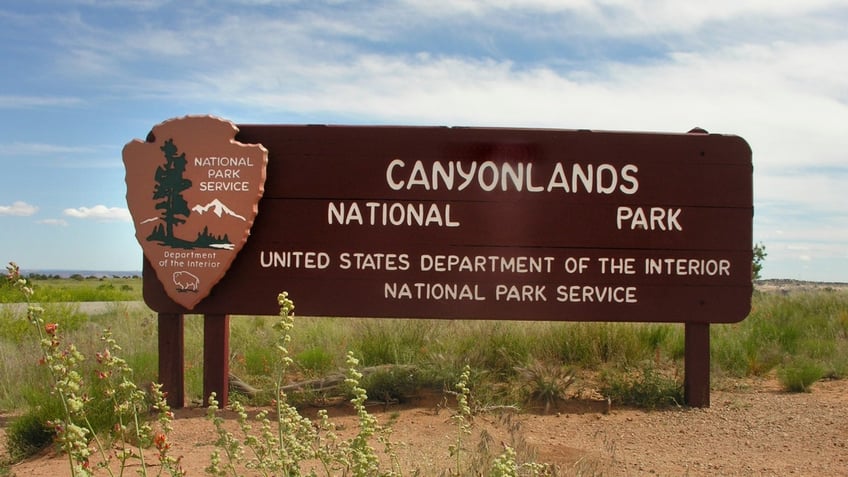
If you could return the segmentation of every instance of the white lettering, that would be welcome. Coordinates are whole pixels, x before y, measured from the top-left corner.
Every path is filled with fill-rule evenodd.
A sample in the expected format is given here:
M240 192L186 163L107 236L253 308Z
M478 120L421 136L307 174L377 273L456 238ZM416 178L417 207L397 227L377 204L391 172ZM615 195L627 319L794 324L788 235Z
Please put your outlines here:
M329 267L330 263L330 255L324 252L300 251L263 251L260 252L260 265L264 268L292 268L315 269L325 269Z
M451 204L426 203L376 202L366 202L364 206L367 212L364 216L362 210L358 202L328 202L327 211L327 224L354 225L411 226L428 227L432 226L445 227L459 227L461 223L453 218Z
M499 170L493 161L485 161L480 167L478 173L478 183L481 189L485 191L491 191L495 189L499 181ZM486 182L486 170L490 171L491 178L490 182Z
M246 181L236 182L208 181L202 181L199 185L199 190L206 192L224 191L245 192L250 191L250 183Z
M541 192L545 190L543 186L534 185L532 182L532 171L533 163L528 163L526 167L527 181L527 190L530 192Z
M519 274L538 273L551 273L555 257L548 256L540 257L521 256L515 257L504 257L495 255L489 256L478 255L474 256L446 255L437 255L421 254L419 263L421 271L448 272L495 273L515 273Z
M199 167L253 167L254 165L251 157L225 157L210 156L206 157L194 157L194 166Z
M625 222L629 222L629 226L630 230L673 231L682 231L683 229L678 219L681 213L682 209L678 208L649 207L647 211L641 207L633 208L625 206L621 206L617 208L616 217L617 229L620 230L625 226Z
M568 193L612 194L618 192L630 195L635 194L639 189L638 167L632 163L619 166L607 163L595 164L573 163L567 166L557 161L548 173L545 183L545 171L540 171L533 162L497 162L489 160L483 162L441 161L436 160L429 163L417 159L409 169L402 159L392 159L386 169L386 183L391 190L411 189L461 191L474 187L482 191L550 192L557 190Z
M453 190L455 167L455 161L448 161L448 169L446 170L440 161L435 161L432 168L432 186L433 190L439 190L439 178L441 178L446 190Z
M566 272L570 274L577 273L583 273L589 268L590 257L581 257L577 258L573 257L567 257L564 262L564 268Z
M597 192L604 194L611 194L616 191L616 186L618 183L618 172L611 164L600 164L596 170L597 188ZM604 178L605 172L609 177L609 181L608 185L604 185Z
M401 190L405 184L403 180L399 182L394 180L393 170L398 167L405 167L405 162L399 159L393 159L389 164L386 171L386 177L387 183L392 190Z
M548 301L545 292L546 285L511 285L497 284L495 290L495 297L497 301L510 301L533 302Z
M479 285L475 284L439 283L408 283L384 282L384 299L431 300L478 301L485 301L487 298L481 292Z
M557 287L557 302L588 303L639 303L636 294L637 288L633 286L628 287L618 286L599 286L561 285Z
M649 275L658 275L662 274L684 276L731 276L731 262L727 259L706 259L684 258L645 258L645 273Z
M626 186L622 185L620 188L620 192L630 195L634 194L638 191L639 183L635 175L638 171L638 167L632 164L628 164L623 167L621 172L622 180L630 185Z
M398 271L404 271L409 270L410 266L409 254L382 253L343 252L339 254L339 268L345 270L375 270Z
M570 190L563 166L561 163L556 163L555 167L550 179L547 187L547 191L549 192L556 188L559 188L563 190L563 192L570 192Z
M427 178L426 172L423 165L422 161L418 160L413 164L413 168L406 186L407 189L411 189L416 186L422 187L426 190L430 190L430 185Z

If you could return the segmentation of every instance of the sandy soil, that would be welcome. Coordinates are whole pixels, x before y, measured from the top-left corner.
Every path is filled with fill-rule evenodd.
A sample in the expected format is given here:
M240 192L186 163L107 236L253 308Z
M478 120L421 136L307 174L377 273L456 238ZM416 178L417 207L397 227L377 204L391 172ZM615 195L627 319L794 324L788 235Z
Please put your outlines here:
M705 409L676 408L662 411L647 411L612 407L609 411L605 402L575 399L564 403L547 415L529 413L483 414L474 420L476 436L467 438L465 442L469 449L477 449L481 442L479 431L485 430L492 437L488 444L496 454L505 442L525 453L535 453L536 461L558 465L560 475L688 475L828 476L848 475L848 381L823 381L814 385L811 393L794 394L782 392L775 380L755 381L747 380L732 385L727 390L712 390L712 407ZM392 418L393 440L398 446L398 453L408 476L415 467L424 475L435 475L449 458L448 446L455 439L456 429L450 422L450 409L441 409L430 399L402 406L376 406L371 410L382 422ZM202 475L212 449L212 426L205 418L203 409L189 408L178 411L173 434L173 455L180 456L189 476ZM14 476L55 476L68 474L67 460L51 450L11 468ZM352 431L355 426L355 418L336 408L333 421Z

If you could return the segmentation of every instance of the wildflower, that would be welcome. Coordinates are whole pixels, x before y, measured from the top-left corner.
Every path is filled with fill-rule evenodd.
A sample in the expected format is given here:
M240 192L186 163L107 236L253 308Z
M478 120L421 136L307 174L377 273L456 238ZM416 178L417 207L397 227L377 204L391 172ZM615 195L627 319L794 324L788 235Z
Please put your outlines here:
M45 331L48 335L53 336L55 335L58 329L58 324L56 323L48 323L46 324L45 325Z
M7 277L9 281L15 283L20 279L20 269L18 265L14 262L9 262L6 268L7 270Z
M171 445L167 441L167 436L163 433L157 433L154 438L154 445L159 451L163 451L169 449Z
M106 362L110 359L111 355L109 351L110 350L104 350L103 352L99 352L95 353L96 361L100 364L102 364Z

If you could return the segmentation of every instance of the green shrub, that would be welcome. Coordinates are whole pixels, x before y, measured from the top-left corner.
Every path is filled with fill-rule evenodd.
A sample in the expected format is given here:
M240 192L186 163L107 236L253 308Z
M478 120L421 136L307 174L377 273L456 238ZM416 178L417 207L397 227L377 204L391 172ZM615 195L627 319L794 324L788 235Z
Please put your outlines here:
M739 377L764 375L775 368L788 357L801 356L810 358L824 366L832 368L833 374L846 367L839 364L848 362L848 334L845 329L848 306L848 292L809 291L786 294L756 293L753 298L752 313L742 322L730 325L712 325L711 330L711 351L713 370Z
M528 334L529 328L526 324L522 326L514 322L487 322L485 326L478 327L475 333L467 333L457 337L460 341L457 349L451 351L465 358L465 363L475 369L484 370L489 375L489 379L497 381L506 381L517 375L516 368L523 365L529 361L533 351L538 348L532 335Z
M422 351L431 343L431 337L435 332L433 322L429 320L409 320L363 319L354 321L352 325L354 332L349 345L352 347L364 366L372 366L384 364L411 364L422 358Z
M242 357L244 368L247 375L252 376L267 376L273 373L275 367L276 353L271 349L267 347L262 347L252 346L244 349Z
M683 404L684 399L682 382L674 377L670 377L654 368L652 364L646 364L635 372L607 372L601 387L602 394L608 397L614 403L652 409L666 406Z
M824 376L825 370L821 364L812 360L803 358L799 358L792 361L781 368L778 372L779 379L785 390L792 392L809 392L812 385Z
M158 378L158 362L159 360L157 352L149 347L144 347L146 348L133 350L133 353L127 355L126 360L128 365L133 371L134 381L139 384L155 382Z
M612 363L625 367L654 356L656 352L653 342L647 346L645 335L640 335L642 324L579 322L576 323L562 323L551 331L553 343L549 345L552 356L567 364L593 369L597 369L608 363ZM658 335L665 332L659 331Z
M539 402L544 405L544 413L547 414L552 406L556 407L558 403L566 399L568 389L576 381L574 369L564 366L556 366L537 361L530 365L517 368L522 384L521 388L524 400Z
M50 445L53 441L54 435L53 430L47 427L46 422L59 416L61 412L57 405L55 409L48 409L41 407L32 408L12 421L6 431L6 441L7 451L12 460L19 460L31 456ZM48 400L45 404L58 404Z
M46 303L42 305L44 310L41 318L46 322L53 323L57 323L65 334L73 331L79 330L89 323L89 316L81 312L77 303Z
M12 343L20 343L29 332L30 325L27 321L22 313L18 313L13 307L0 307L0 340L8 341Z
M312 375L319 375L327 372L331 370L333 366L333 356L322 348L317 347L313 347L299 353L295 357L295 362L303 369L307 371Z
M641 343L650 350L657 351L664 347L670 339L673 330L672 325L662 324L644 324L641 326L637 327L635 331Z
M363 365L368 366L396 363L400 362L399 349L397 348L398 342L397 338L392 331L390 326L380 326L370 321L360 323L359 332L356 341L355 350Z
M381 402L390 403L402 403L408 401L417 391L426 386L419 371L413 367L393 367L385 369L380 369L362 378L360 385L370 397Z
M54 430L47 425L48 422L61 420L66 413L58 399L55 390L49 386L52 381L43 368L32 363L36 370L33 374L40 376L26 386L22 386L27 405L25 414L14 421L7 432L8 438L9 454L17 458L26 457L42 449L56 438ZM122 417L125 421L128 417L116 415L115 403L106 397L109 390L107 380L97 378L94 360L79 361L74 371L85 377L81 382L85 387L79 391L85 394L84 404L85 422L86 427L95 433L110 432Z

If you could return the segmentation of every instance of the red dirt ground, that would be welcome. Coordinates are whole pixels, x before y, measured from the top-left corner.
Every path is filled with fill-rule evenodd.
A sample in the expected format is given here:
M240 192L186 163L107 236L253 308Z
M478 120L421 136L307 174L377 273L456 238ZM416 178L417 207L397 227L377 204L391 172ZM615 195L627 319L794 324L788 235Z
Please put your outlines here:
M814 385L811 393L792 394L781 391L774 379L743 381L712 392L712 406L707 409L676 408L659 411L647 411L612 407L608 413L606 403L587 400L569 400L548 415L517 413L508 415L482 414L474 419L475 435L465 440L468 449L478 449L480 431L484 429L492 436L489 446L498 454L504 443L510 443L526 455L534 452L537 462L557 464L560 475L682 475L835 476L848 474L848 381L823 381ZM448 446L455 441L456 429L450 420L451 409L440 409L429 400L402 406L375 406L371 412L383 422L393 418L392 436L406 475L415 475L412 469L420 469L420 475L437 475L449 460ZM178 410L171 439L174 443L173 455L182 457L182 464L190 476L204 475L203 468L208 465L214 434L202 408ZM48 451L10 468L13 476L47 476L68 475L67 458ZM355 417L340 411L332 420L350 431L355 427ZM7 416L0 415L0 423L7 423Z

